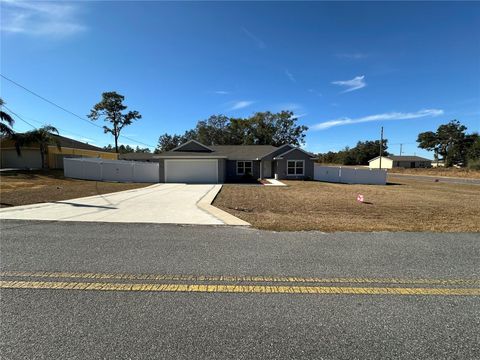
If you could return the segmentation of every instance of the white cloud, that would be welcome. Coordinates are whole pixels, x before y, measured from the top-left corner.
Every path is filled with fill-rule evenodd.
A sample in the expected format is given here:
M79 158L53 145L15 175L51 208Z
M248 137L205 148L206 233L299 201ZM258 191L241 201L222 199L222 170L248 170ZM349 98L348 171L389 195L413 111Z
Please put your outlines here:
M359 118L353 119L348 117L331 120L317 124L313 125L310 129L317 130L324 130L332 127L339 126L361 123L379 121L402 120L407 120L426 117L435 117L444 114L444 111L440 109L425 109L415 112L406 113L398 112L394 112L371 115Z
M356 52L357 53L344 53L336 54L336 57L340 58L357 60L364 59L370 56L368 54Z
M295 110L300 110L302 109L302 105L301 104L293 103L281 103L273 106L274 109L278 109L279 111L284 110L294 111Z
M308 115L307 113L303 113L299 114L294 113L294 116L292 116L298 119L302 118Z
M21 1L15 0L2 0L2 22L0 28L2 32L39 36L64 37L78 33L86 30L86 26L77 19L80 9L76 4L64 2Z
M241 100L243 101L238 101L234 103L233 104L229 109L230 110L236 110L245 108L253 104L254 102L255 101L251 101Z
M266 47L265 43L261 39L244 27L242 27L241 30L252 40L253 40L258 48L262 49L266 48Z
M341 86L342 87L346 88L343 92L345 93L360 89L366 87L367 85L365 81L365 75L361 75L363 76L358 76L350 80L338 81L333 81L332 84Z
M292 73L290 73L288 69L285 69L285 74L290 80L291 81L295 83L296 81L296 80Z
M222 95L226 95L230 93L229 91L219 90L218 91L214 91L215 94Z

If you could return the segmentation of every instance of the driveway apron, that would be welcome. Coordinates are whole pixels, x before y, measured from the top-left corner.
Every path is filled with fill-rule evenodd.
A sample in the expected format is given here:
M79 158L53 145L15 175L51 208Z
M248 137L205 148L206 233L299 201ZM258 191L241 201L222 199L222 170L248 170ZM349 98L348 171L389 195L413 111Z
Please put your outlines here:
M82 198L48 203L37 204L0 209L0 219L39 220L66 221L85 221L108 222L137 223L166 223L187 224L220 225L225 223L198 206L198 202L216 186L214 185L157 184L143 188Z

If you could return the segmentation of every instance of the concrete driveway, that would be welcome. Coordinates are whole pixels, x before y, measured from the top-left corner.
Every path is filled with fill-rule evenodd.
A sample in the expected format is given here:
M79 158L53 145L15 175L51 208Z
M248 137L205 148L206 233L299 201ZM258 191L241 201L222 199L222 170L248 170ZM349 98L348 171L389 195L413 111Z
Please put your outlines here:
M116 222L129 223L165 223L186 224L219 225L225 224L234 225L249 225L244 222L210 205L211 202L222 186L220 185L157 184L144 188L51 203L36 204L3 209L0 210L0 219L39 220L68 221ZM235 220L239 220L236 224Z

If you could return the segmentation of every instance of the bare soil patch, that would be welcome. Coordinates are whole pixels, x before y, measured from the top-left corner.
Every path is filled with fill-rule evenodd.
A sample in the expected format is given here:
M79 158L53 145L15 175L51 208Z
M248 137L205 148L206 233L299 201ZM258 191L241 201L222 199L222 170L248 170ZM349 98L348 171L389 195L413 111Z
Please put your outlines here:
M40 170L36 171L14 171L0 172L0 207L5 207L57 201L109 193L144 187L151 184L139 183L125 183L103 182L71 179L63 177L63 171L59 170Z
M385 186L336 184L310 181L285 181L288 187L224 185L214 202L214 205L250 223L256 228L280 231L319 230L328 232L339 231L423 231L446 232L480 232L480 185L438 183L391 177L394 183ZM364 195L366 203L359 203L356 199L358 194Z

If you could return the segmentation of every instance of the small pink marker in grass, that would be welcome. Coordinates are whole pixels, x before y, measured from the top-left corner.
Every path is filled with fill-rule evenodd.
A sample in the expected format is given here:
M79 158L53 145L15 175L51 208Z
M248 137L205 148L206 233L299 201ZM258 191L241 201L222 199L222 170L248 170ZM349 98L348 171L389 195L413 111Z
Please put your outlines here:
M364 201L364 195L360 194L358 194L357 197L357 201L363 203Z

